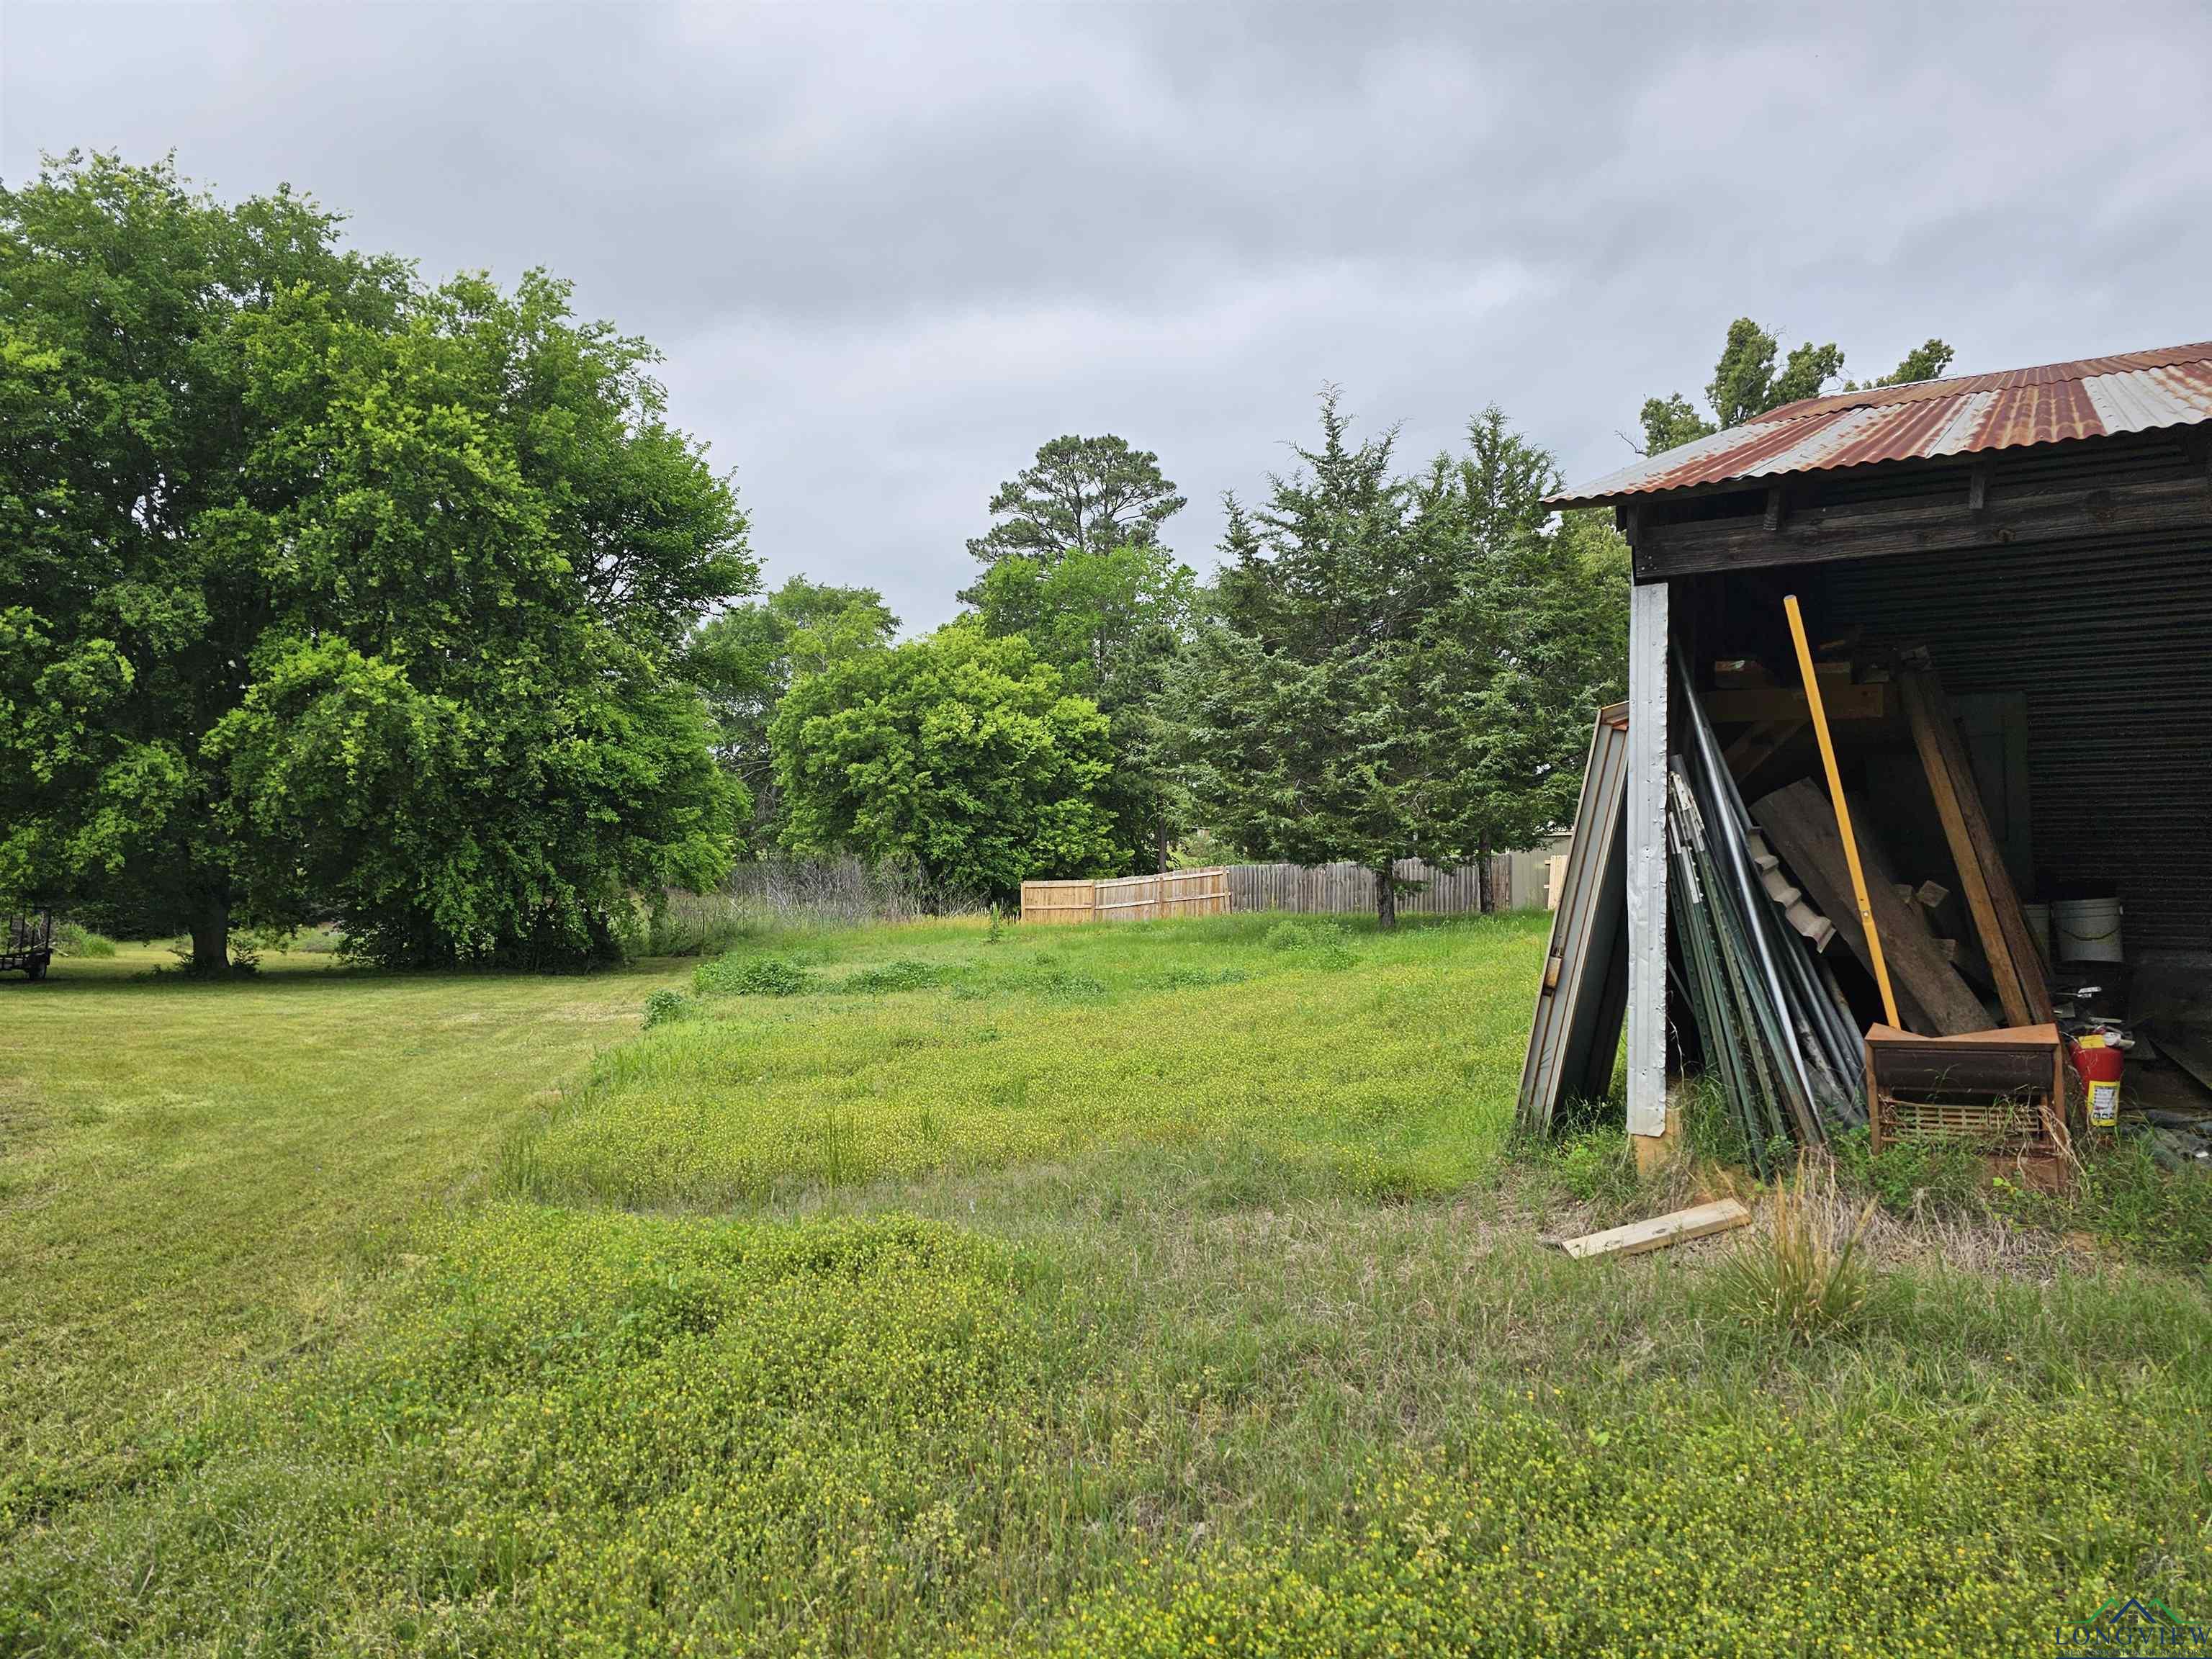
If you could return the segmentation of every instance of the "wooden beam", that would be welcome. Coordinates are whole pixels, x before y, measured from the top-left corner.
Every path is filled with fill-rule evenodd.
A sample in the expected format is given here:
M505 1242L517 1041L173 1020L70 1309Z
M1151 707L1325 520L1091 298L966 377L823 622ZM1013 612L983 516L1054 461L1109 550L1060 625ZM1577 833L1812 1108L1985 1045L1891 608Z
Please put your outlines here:
M2051 1018L2051 1001L2037 953L1998 844L1982 806L1969 759L1952 720L1940 679L1932 669L1907 669L1899 681L1909 723L2008 1025L2039 1025Z
M1881 939L1905 1024L1926 1036L1951 1036L1986 1028L1990 1021L1978 998L1937 949L1917 907L1896 895L1888 866L1862 832L1856 836L1858 854L1868 875L1868 901ZM1750 807L1753 818L1856 958L1872 972L1872 954L1857 915L1856 898L1830 802L1817 784L1804 779L1759 799Z
M1787 503L1784 486L1778 483L1770 486L1767 493L1764 517L1764 529L1770 533L1779 531L1785 517Z
M1989 489L1992 468L1988 460L1984 459L1975 462L1969 475L1968 511L1975 514L1984 514L1988 507Z
M1810 707L1803 690L1777 687L1772 689L1717 690L1703 698L1709 718L1717 725L1786 721L1802 725L1811 719ZM1888 685L1879 682L1868 684L1822 684L1824 710L1829 720L1881 720L1889 714Z
M1751 1213L1738 1200L1729 1198L1603 1231L1564 1241L1562 1248L1571 1258L1586 1259L1606 1255L1626 1255L1644 1253L1741 1227L1750 1222Z
M1767 529L1760 514L1644 526L1634 548L1635 573L1640 581L1713 571L2166 532L2212 533L2212 495L2201 476L2036 493L1992 502L1978 513L1956 495L1937 503L1849 503L1797 508L1775 530Z

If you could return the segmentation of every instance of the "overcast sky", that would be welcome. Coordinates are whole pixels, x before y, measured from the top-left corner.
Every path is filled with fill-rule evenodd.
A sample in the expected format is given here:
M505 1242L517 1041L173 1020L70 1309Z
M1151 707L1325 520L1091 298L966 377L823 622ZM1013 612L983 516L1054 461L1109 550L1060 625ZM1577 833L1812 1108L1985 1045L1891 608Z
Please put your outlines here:
M579 306L659 345L675 418L736 473L769 573L876 585L914 629L951 616L992 490L1053 434L1113 431L1152 450L1193 501L1168 538L1200 570L1212 564L1221 491L1255 492L1311 428L1314 393L1332 380L1367 426L1401 423L1408 462L1454 441L1468 416L1493 400L1579 479L1620 465L1644 396L1703 386L1729 319L1751 313L1792 341L1837 339L1855 373L1882 372L1932 332L1972 372L2211 337L2212 6L2184 4L1821 6L1008 6L112 5L0 0L0 173L14 182L72 144L148 160L173 148L184 171L230 197L290 181L349 215L357 243L413 257L427 275L545 266L575 280Z

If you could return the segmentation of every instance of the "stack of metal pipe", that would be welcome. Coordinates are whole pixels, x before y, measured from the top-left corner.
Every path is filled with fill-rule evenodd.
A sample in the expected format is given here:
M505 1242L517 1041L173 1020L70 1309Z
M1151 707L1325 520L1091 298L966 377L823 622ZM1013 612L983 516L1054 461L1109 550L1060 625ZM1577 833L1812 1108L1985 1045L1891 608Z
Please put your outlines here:
M1760 866L1761 844L1693 688L1679 646L1674 659L1682 752L1670 757L1667 818L1672 915L1680 946L1679 982L1692 1011L1707 1068L1717 1076L1755 1164L1765 1175L1784 1142L1809 1145L1864 1120L1863 1049L1850 1009L1825 961L1786 917Z

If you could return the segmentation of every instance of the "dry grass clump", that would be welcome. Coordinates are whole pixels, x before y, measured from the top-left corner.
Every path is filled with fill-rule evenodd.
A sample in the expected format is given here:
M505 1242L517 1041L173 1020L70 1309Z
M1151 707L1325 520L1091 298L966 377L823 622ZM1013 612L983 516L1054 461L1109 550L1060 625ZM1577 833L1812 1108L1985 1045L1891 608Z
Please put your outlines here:
M1745 1326L1771 1334L1786 1343L1806 1344L1849 1330L1864 1314L1874 1279L1860 1246L1880 1200L1870 1196L1855 1212L1837 1182L1833 1164L1826 1158L1801 1152L1794 1181L1778 1181L1769 1191L1766 1225L1744 1238L1721 1267L1725 1301Z

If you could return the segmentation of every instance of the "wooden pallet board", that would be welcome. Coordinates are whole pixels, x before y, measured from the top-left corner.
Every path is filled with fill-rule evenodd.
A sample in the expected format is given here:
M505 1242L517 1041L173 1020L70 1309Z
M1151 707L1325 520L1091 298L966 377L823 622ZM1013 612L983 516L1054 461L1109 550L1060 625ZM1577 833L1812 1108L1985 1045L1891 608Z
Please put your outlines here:
M1562 1247L1569 1256L1582 1260L1606 1255L1620 1255L1641 1254L1741 1227L1751 1221L1751 1213L1738 1200L1729 1198L1564 1242Z

